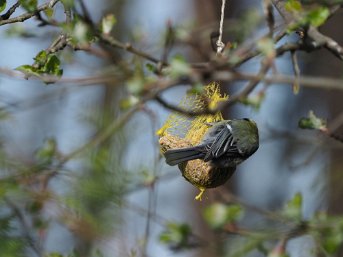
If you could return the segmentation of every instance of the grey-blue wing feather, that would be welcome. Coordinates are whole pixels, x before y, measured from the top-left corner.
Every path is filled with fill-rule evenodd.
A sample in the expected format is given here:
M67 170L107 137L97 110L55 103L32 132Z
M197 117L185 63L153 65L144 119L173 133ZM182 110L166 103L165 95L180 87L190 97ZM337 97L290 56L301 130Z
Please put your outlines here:
M237 143L234 138L230 130L225 126L218 134L216 138L213 143L209 146L208 150L204 158L204 162L209 161L213 159L214 158L219 158L225 155L229 158L230 157L236 157L240 156L239 151L238 153Z
M183 162L196 159L201 159L203 158L205 154L202 149L204 148L202 146L198 146L196 147L183 148L173 149L168 150L164 153L166 160L167 164L171 165L172 166L177 165Z
M225 154L229 151L230 152L234 152L236 148L235 148L233 140L233 137L230 130L225 126L218 134L217 136L211 145L210 145L208 150L204 159L204 161L208 161L214 158L218 158Z

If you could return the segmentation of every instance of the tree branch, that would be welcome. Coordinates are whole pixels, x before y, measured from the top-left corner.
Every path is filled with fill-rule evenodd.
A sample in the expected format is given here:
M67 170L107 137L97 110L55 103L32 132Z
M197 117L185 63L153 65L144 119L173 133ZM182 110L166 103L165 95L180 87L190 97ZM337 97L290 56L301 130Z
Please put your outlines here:
M108 35L100 34L99 32L98 36L100 39L102 41L108 45L113 46L111 47L119 48L136 55L141 57L152 62L157 64L161 62L160 60L142 51L135 48L129 43L123 43L119 41ZM165 63L163 63L163 65L168 65Z
M56 3L57 3L61 0L50 0L50 1L37 7L37 10L33 12L31 12L25 13L14 18L0 20L0 26L13 23L22 22L36 16L36 15L42 11L46 10L46 9L54 7Z
M0 21L2 20L6 20L10 18L10 17L20 5L20 3L18 0L14 5L10 7L8 11L4 14L0 16Z

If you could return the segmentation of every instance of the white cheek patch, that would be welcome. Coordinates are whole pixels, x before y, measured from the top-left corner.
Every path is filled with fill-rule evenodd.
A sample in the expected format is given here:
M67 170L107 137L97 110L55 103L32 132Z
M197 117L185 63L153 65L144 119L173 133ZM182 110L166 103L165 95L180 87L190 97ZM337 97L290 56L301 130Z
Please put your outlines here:
M232 128L230 124L227 124L226 127L230 130L228 131L232 132Z

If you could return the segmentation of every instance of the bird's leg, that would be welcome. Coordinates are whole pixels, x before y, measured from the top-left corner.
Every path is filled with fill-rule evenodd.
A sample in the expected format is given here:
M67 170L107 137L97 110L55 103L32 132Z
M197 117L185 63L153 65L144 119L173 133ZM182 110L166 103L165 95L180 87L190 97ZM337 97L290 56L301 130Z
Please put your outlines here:
M202 201L202 196L206 189L207 188L199 187L200 192L199 193L195 198L195 200Z

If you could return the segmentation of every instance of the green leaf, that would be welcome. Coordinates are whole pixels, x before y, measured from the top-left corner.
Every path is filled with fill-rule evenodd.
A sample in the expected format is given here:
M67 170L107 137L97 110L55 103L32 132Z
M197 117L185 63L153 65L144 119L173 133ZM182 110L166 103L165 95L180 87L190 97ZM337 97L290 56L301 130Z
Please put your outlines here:
M326 7L320 7L310 11L307 15L307 21L312 25L316 27L321 26L326 21L330 14L330 10Z
M33 37L36 35L33 32L29 31L28 30L24 28L23 24L14 24L8 28L5 32L7 37L21 37L26 38Z
M189 244L189 238L191 234L191 229L187 224L169 223L166 226L166 230L161 233L159 237L160 242L168 245L173 248L185 248L190 245Z
M327 129L326 126L326 121L323 119L317 117L312 110L310 111L309 112L308 117L304 118L306 117L301 118L298 123L299 128L306 129L313 129L325 131Z
M135 95L139 95L144 89L144 84L145 86L144 79L138 75L134 76L134 77L127 81L127 87L130 93L134 94Z
M36 158L40 164L47 165L51 164L57 152L57 144L55 139L53 138L50 138L46 139L43 145L40 149L37 150L36 154Z
M287 2L285 4L285 9L289 12L298 12L302 10L302 6L300 1L296 0L287 0Z
M21 0L19 1L21 5L25 10L29 12L33 12L37 10L37 6L38 2L37 0Z
M253 108L254 110L258 111L260 108L262 104L264 99L265 99L265 92L263 91L260 92L252 96L250 96L241 100L241 103L247 106L249 106Z
M191 72L191 68L190 66L185 60L182 56L178 55L171 60L169 69L170 73L170 76L173 78L177 78L182 76L187 75Z
M316 238L317 236L317 241L320 242L321 246L330 256L335 254L340 248L343 242L343 216L330 216L325 212L322 211L315 214L310 221L310 227L314 227L313 234Z
M39 66L44 66L46 62L47 58L47 54L46 51L43 50L39 52L34 59L35 60L35 64L37 64Z
M78 21L74 26L73 28L72 35L74 39L75 39L77 43L88 43L89 39L89 33L87 25L84 22Z
M139 101L139 100L136 96L130 95L129 97L125 98L120 101L120 107L122 110L126 110L130 108L134 105L138 103Z
M299 93L300 89L300 85L298 79L295 79L295 80L292 86L293 93L296 95Z
M62 0L63 5L68 8L73 8L75 4L74 1L75 0Z
M333 228L329 230L331 231L329 233L328 231L323 235L322 240L322 245L325 250L330 254L334 254L337 252L341 245L343 241L343 235L342 231L338 231L337 229Z
M226 224L236 221L238 221L243 215L243 210L241 206L237 205L225 205L220 203L216 203L211 205L204 210L204 217L207 222L212 228L217 229L222 227Z
M152 72L156 72L157 68L156 69L156 65L150 63L146 63L146 65L145 65L148 71Z
M39 77L40 75L38 69L30 65L22 65L18 67L14 70L16 70L20 71L27 75L32 75L37 76Z
M200 83L196 83L194 84L193 84L191 88L188 91L187 89L187 94L191 94L200 95L204 93L204 86Z
M43 72L51 75L62 76L64 70L60 69L60 61L56 55L49 55L45 65L44 66L42 70Z
M23 65L16 68L16 70L22 71L24 73L29 76L35 76L39 77L43 79L42 75L47 75L62 76L63 72L63 71L60 67L60 61L56 55L52 54L47 55L47 53L43 50L43 51L39 52L34 59L35 61L36 62L32 65ZM52 82L46 81L46 83L50 83Z
M1 241L0 239L0 243L1 255L3 256L10 257L19 256L23 256L23 250L25 249L26 243L24 239L19 237L2 237Z
M0 13L5 10L6 6L6 0L0 0Z
M64 256L60 253L56 252L52 252L50 253L45 257L62 257Z
M52 18L54 13L54 9L52 8L48 8L44 10L45 15L49 18Z
M110 14L106 16L102 19L102 32L105 34L109 34L111 31L113 27L116 23L117 22L116 17L112 14Z
M287 217L291 219L301 220L302 218L302 197L301 193L296 193L293 198L289 201L288 201L286 205L283 209L282 213Z
M275 52L275 45L273 39L267 38L263 38L257 42L257 47L260 52L265 56L268 58L274 58L276 53Z

